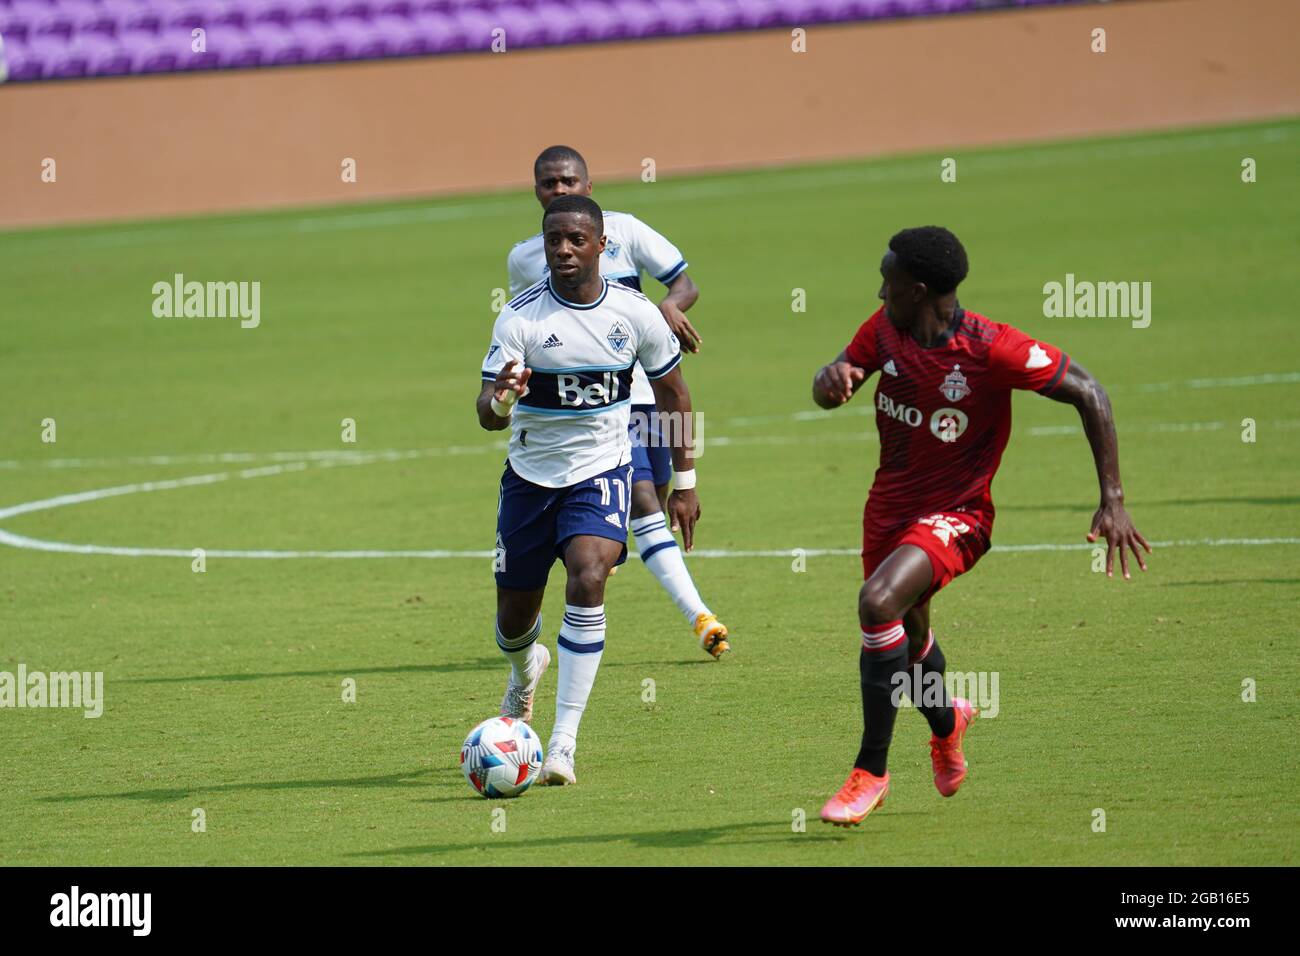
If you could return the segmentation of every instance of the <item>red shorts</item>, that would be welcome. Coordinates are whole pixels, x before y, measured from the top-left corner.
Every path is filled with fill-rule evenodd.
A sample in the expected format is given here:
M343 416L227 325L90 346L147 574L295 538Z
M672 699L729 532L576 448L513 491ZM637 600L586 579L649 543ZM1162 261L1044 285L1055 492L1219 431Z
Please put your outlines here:
M926 552L932 567L932 585L916 603L923 603L959 575L971 569L989 548L989 538L986 530L991 524L980 513L963 511L936 512L885 535L864 525L864 542L862 555L865 580L869 578L878 566L900 545L914 545Z

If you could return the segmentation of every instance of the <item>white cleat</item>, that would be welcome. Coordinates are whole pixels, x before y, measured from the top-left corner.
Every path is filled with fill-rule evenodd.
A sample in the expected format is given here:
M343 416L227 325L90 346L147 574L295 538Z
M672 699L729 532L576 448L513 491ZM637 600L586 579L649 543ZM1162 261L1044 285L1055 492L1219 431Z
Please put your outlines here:
M538 785L549 786L557 786L570 785L576 783L576 777L574 767L574 746L557 745L549 748L537 780Z
M531 663L533 664L531 678L524 683L515 683L513 669L501 705L500 716L516 718L530 724L532 719L534 695L541 678L551 661L549 650L541 643L535 643Z

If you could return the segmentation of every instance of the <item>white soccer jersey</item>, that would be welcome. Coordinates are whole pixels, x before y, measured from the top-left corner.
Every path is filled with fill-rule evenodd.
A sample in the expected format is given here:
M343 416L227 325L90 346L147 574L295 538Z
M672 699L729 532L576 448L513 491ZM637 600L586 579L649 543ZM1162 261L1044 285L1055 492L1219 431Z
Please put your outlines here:
M607 244L600 260L601 275L641 292L640 273L645 272L666 285L675 280L688 266L675 245L631 214L606 210L603 215ZM539 233L513 246L507 261L511 296L537 282L548 273L542 235ZM643 370L639 367L634 370L632 389L632 404L654 404L653 392Z
M525 394L514 409L508 455L512 467L523 479L548 488L566 487L631 461L628 433L632 370L639 360L651 378L663 377L680 363L680 346L655 305L639 292L606 279L599 299L588 306L565 301L551 286L548 276L513 298L498 316L482 371L483 381L494 381L498 372L511 360L520 360L532 371Z

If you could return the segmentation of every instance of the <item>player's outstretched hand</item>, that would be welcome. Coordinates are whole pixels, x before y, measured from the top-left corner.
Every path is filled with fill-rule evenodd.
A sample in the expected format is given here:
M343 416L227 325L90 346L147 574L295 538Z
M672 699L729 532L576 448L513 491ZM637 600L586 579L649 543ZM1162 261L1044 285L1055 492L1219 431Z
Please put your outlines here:
M510 360L496 375L494 397L500 402L506 402L508 393L514 393L512 398L516 400L526 394L527 388L527 382L531 375L531 369L527 368L518 360Z
M815 384L816 388L833 404L843 404L851 398L857 386L865 380L866 375L865 370L845 361L837 361L824 366L818 373Z
M1130 580L1128 552L1131 549L1141 570L1146 572L1147 568L1139 545L1150 555L1151 547L1136 528L1131 518L1123 506L1118 504L1108 504L1099 508L1092 519L1091 530L1087 537L1088 542L1095 542L1099 536L1104 537L1108 546L1106 564L1107 577L1112 577L1115 552L1119 552L1123 577Z
M681 532L685 552L690 552L693 547L693 537L694 527L701 514L701 508L694 488L684 490L675 490L668 496L667 509L670 520L670 525L673 532Z
M669 302L660 303L660 310L670 329L677 338L683 350L692 353L699 353L702 337L694 328L683 311L673 303Z

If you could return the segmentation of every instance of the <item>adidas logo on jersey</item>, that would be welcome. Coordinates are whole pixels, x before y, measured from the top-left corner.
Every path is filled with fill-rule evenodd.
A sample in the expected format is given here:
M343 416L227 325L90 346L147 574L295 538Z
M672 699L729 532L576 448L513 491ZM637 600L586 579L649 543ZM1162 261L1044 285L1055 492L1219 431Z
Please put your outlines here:
M897 377L898 373L895 366L894 360L890 359L883 365L883 371L889 375Z
M555 334L551 334L542 346L543 349L549 349L549 348L562 346L562 343Z
M605 520L618 528L622 528L620 517L617 513L605 515Z

